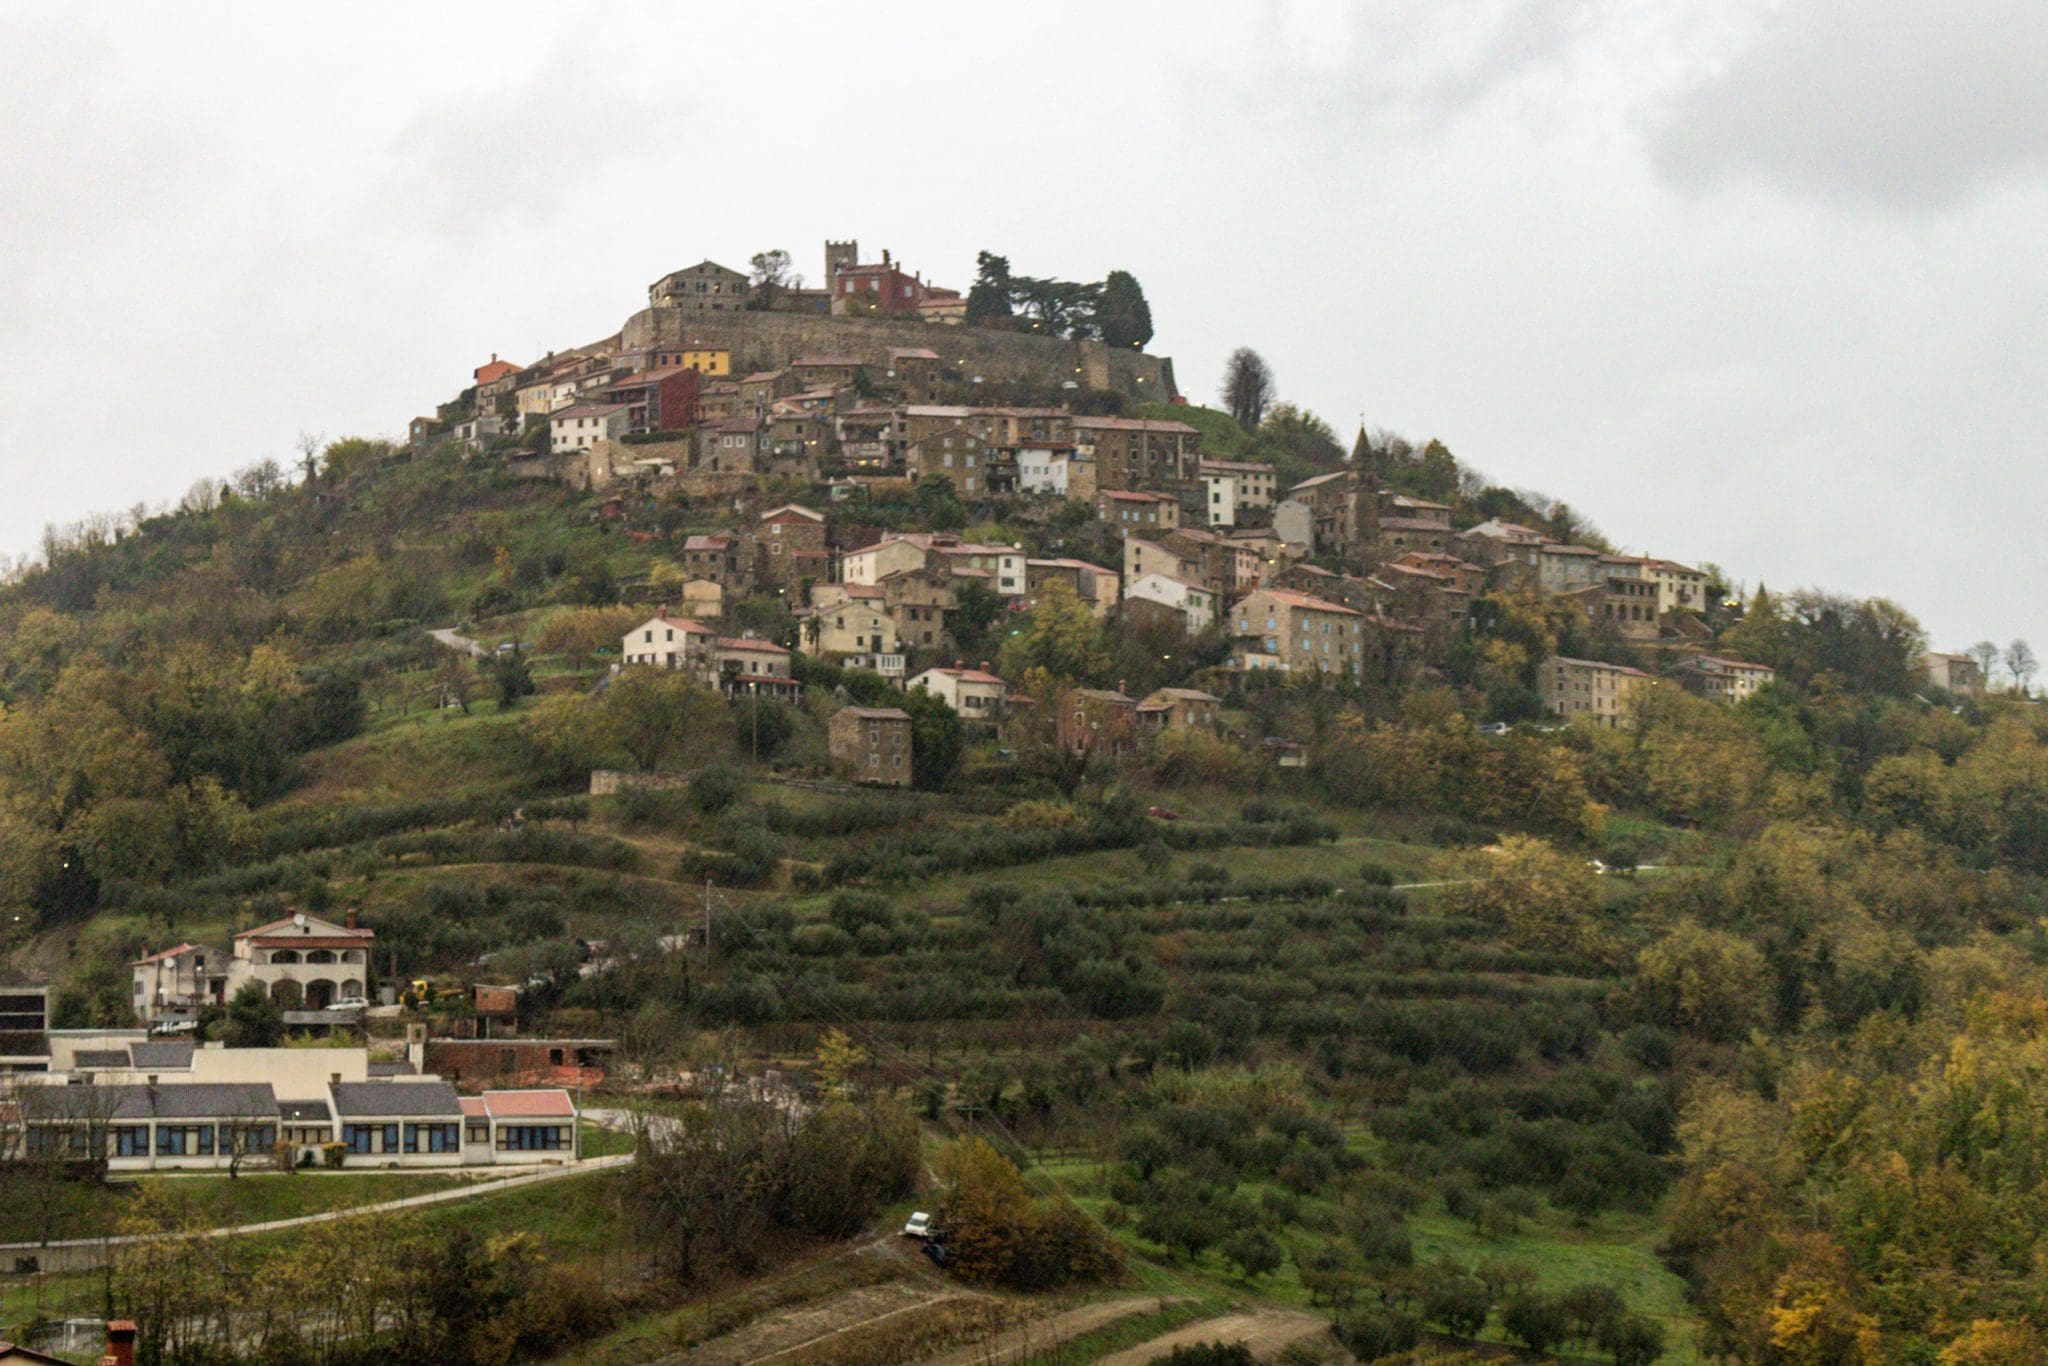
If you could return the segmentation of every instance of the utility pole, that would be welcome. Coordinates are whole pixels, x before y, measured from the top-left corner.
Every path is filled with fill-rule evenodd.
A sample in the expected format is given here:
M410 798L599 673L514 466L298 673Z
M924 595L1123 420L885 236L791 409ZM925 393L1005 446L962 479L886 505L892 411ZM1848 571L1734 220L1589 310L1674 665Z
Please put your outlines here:
M713 882L708 876L705 883L704 904L704 926L705 944L708 957L713 945L713 927L712 910Z

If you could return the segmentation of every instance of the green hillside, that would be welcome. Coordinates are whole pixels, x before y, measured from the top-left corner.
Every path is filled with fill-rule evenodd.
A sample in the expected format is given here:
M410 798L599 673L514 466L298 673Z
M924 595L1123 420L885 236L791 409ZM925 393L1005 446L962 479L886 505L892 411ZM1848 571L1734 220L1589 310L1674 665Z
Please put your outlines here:
M751 1128L745 1142L821 1144L791 1170L881 1172L895 1117L914 1116L916 1163L992 1190L954 1278L1026 1308L1105 1287L1330 1315L1354 1350L1460 1338L1615 1360L1926 1360L1968 1332L2032 1342L2040 1187L2048 725L2023 697L1952 698L1917 683L1918 628L1890 603L1764 595L1715 623L1723 646L1776 665L1780 680L1735 708L1659 688L1628 729L1475 726L1525 715L1526 668L1582 631L1534 600L1489 595L1427 682L1327 686L1230 677L1219 639L1173 643L1058 601L1012 618L963 616L961 649L1050 701L1072 685L1205 686L1223 697L1224 728L1075 756L1042 721L981 735L940 706L918 710L919 785L885 793L831 780L824 723L843 701L888 701L880 679L797 657L800 701L731 704L679 677L612 671L622 633L680 591L682 538L741 525L730 501L576 492L456 455L340 442L309 482L248 471L222 498L67 544L0 592L0 901L8 969L54 981L58 1026L130 1023L129 961L146 947L226 935L292 910L353 911L377 931L382 978L524 983L527 1029L619 1039L621 1103L711 1122L683 1101L623 1093L629 1081L780 1068L876 1126L805 1139ZM529 1231L601 1328L699 1342L713 1298L940 1199L882 1175L826 1200L793 1177L678 1257L692 1204L646 1171L601 1186L636 1217L595 1228L567 1182L527 1207L499 1196L487 1232ZM1175 406L1212 454L1328 469L1343 452L1303 414L1244 433L1221 414ZM1105 528L995 504L974 534L1112 562ZM797 643L791 601L772 593L729 601L721 629ZM934 527L962 511L931 495L835 514L864 526ZM690 773L681 786L588 796L593 768ZM1407 447L1386 460L1390 485L1433 489L1435 456ZM1460 523L1501 512L1507 494L1456 483ZM510 1303L541 1313L513 1262L496 1261ZM1299 741L1307 767L1276 767L1265 737ZM435 628L481 641L481 662L427 634ZM446 1214L393 1226L449 1238Z

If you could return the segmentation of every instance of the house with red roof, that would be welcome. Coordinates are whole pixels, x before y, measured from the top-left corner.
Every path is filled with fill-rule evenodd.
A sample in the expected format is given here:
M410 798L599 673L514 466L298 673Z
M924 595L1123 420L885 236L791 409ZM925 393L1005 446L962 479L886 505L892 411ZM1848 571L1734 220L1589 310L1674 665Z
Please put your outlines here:
M484 365L476 368L473 373L475 384L480 387L493 384L507 377L518 373L523 367L511 362L502 360L493 352L490 361Z
M1357 679L1363 673L1365 616L1355 609L1298 591L1263 587L1246 595L1229 610L1232 645L1231 667L1243 671L1263 668Z
M248 982L260 983L270 997L288 1008L323 1010L338 1002L365 999L370 976L370 956L375 944L375 931L358 927L352 910L343 925L302 912L234 935L223 992L228 1001Z
M908 689L921 689L946 702L964 721L994 723L1002 716L1007 690L1004 680L984 668L934 667L909 680Z
M692 670L698 670L716 635L710 627L697 619L671 615L664 611L626 633L622 640L621 661L625 664Z

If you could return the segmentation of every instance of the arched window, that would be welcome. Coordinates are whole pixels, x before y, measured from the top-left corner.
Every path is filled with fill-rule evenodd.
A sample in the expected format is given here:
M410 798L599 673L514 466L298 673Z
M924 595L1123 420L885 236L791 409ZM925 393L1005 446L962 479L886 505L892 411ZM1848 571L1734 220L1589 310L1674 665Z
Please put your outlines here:
M269 960L271 964L296 964L301 960L297 950L284 949L282 950L273 950L270 955Z
M305 961L310 964L329 964L336 961L334 952L326 949L316 949L306 952Z

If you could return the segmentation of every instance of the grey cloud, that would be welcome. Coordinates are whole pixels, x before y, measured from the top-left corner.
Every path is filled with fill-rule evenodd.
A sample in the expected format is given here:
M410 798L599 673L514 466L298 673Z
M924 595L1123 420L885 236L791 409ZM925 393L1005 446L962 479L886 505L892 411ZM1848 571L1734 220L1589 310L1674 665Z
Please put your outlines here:
M1674 101L1652 145L1664 176L1682 185L1753 179L1802 195L1896 207L1944 207L2008 177L2038 174L2048 165L2048 7L2035 0L1970 0L1931 4L1923 0L1800 0L1781 11L1753 46Z
M560 48L527 79L471 95L444 96L427 101L393 138L391 152L397 167L393 183L396 204L427 210L447 230L466 234L510 216L534 224L575 208L578 187L601 192L601 202L612 206L628 188L617 180L604 189L601 177L629 163L690 143L669 135L695 103L677 90L650 95L624 87L615 68L587 47L573 44Z

